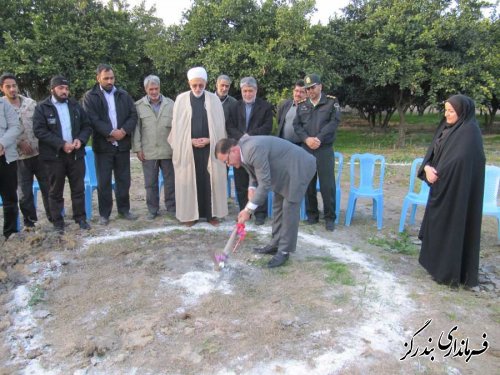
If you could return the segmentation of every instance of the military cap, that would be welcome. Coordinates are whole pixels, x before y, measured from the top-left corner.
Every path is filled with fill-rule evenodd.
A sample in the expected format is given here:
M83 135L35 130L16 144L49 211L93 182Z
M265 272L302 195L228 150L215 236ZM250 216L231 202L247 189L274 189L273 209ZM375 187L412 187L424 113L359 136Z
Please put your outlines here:
M304 87L307 89L308 88L321 83L320 75L312 73L314 74L310 74L306 75L304 79L305 85Z

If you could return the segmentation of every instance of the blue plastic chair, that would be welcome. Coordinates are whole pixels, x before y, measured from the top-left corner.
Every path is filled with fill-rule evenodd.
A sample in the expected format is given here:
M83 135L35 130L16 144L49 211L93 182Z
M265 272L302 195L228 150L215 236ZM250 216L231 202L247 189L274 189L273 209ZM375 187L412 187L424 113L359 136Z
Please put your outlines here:
M498 240L500 240L500 206L498 206L497 200L500 182L500 167L487 165L485 171L485 181L483 201L483 215L492 216L496 217L498 225Z
M32 187L34 206L36 210L37 206L38 200L38 196L37 194L40 189L40 187L38 181L35 179L34 178Z
M350 163L350 189L347 209L346 214L345 225L350 226L352 218L354 214L357 198L362 197L372 198L373 203L373 218L377 220L377 226L378 230L382 229L383 221L383 185L385 170L385 156L366 153L364 154L355 154L351 156Z
M335 167L336 173L335 179L336 185L336 219L335 223L338 224L339 220L340 213L341 197L341 188L340 181L342 173L343 167L343 155L339 152L334 152L334 156L336 164L336 169ZM320 183L318 177L316 187L317 192L320 192Z
M227 171L227 197L231 197L232 195L232 184L234 181L234 171L232 166L230 166Z
M268 194L268 217L272 219L272 215L273 211L272 209L273 205L273 202L274 192L270 191ZM303 198L301 202L300 211L300 221L307 220L307 218L305 206L305 198Z
M97 189L97 181L95 165L95 160L94 153L91 146L86 146L85 149L86 153L85 158L85 164L86 168L84 181L85 187L85 203L86 215L88 221L92 218L92 199L93 191ZM112 182L112 187L114 190L115 184L114 179Z
M164 179L162 170L160 168L159 172L158 181L158 185L159 193L161 193L161 190L164 185Z
M408 208L411 206L411 211L409 224L413 225L415 222L415 218L416 212L418 205L426 206L428 200L429 190L429 186L424 182L420 182L420 188L421 189L417 190L415 185L418 180L417 177L418 170L424 158L416 158L412 163L411 167L410 176L410 180L409 189L407 194L404 199L402 209L399 226L399 232L403 232Z

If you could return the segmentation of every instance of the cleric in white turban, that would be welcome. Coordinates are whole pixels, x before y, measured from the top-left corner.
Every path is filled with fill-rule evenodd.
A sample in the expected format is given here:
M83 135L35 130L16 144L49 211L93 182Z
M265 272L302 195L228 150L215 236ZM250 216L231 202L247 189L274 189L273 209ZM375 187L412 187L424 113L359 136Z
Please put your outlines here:
M214 149L218 140L226 137L224 112L220 100L215 94L205 90L208 79L206 70L202 67L194 67L188 71L187 76L189 84L191 90L178 95L175 102L173 112L172 128L168 140L173 150L172 158L175 174L176 218L188 226L192 226L201 218L205 218L207 222L215 226L219 224L219 219L227 216L228 212L226 192L226 167L215 158Z
M189 81L194 80L192 79L198 78L202 79L206 82L208 81L207 77L207 73L205 69L202 67L194 67L189 70L187 74L188 80Z

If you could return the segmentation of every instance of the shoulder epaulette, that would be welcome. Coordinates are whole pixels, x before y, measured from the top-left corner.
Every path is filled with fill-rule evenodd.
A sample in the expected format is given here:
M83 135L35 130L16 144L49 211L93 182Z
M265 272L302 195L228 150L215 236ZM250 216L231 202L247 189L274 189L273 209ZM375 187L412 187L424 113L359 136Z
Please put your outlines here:
M337 100L337 98L335 96L331 95L326 95L328 99L329 98L332 99Z
M307 98L306 98L302 100L297 103L298 104L305 103L303 102L307 101Z

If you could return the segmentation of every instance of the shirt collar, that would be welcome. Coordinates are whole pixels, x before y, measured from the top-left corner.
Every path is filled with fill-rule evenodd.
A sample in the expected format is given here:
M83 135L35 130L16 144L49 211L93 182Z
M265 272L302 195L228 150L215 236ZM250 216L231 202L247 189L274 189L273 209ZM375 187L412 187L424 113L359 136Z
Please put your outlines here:
M162 103L163 97L164 96L160 95L160 98L158 102L157 103L153 103L150 98L151 97L147 96L147 99L150 105L160 105Z
M113 87L111 91L111 92L108 93L107 91L102 88L103 87L99 85L99 87L102 93L106 95L110 95L115 93L116 89L116 88L114 85Z
M59 102L52 94L51 97L51 102L55 105L65 104L69 101L67 99L63 102Z

